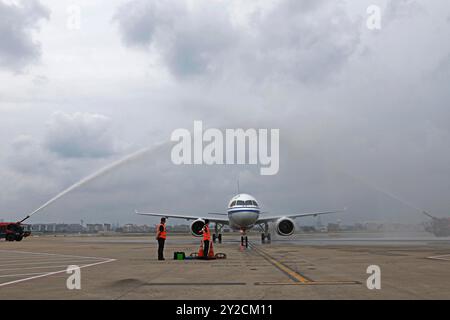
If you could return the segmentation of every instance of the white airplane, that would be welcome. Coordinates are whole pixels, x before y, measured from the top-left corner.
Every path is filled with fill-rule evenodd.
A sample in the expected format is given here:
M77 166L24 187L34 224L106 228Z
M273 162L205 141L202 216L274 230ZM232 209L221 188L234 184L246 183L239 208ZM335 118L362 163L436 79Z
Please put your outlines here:
M194 220L191 224L190 228L191 232L194 236L200 237L202 229L206 220L216 223L213 236L213 241L222 241L222 234L220 233L224 225L229 225L232 229L241 231L241 244L248 247L248 238L245 233L257 225L261 231L261 239L263 244L266 240L270 243L271 237L268 226L269 222L274 222L276 227L276 232L282 236L289 236L294 233L295 227L294 218L303 217L341 212L344 210L294 214L282 216L277 216L267 215L261 212L258 204L255 198L248 194L241 193L233 197L230 201L228 206L227 213L210 213L206 216L201 217L188 215L157 213L145 213L136 211L137 215L156 216L171 218L177 218L189 220Z

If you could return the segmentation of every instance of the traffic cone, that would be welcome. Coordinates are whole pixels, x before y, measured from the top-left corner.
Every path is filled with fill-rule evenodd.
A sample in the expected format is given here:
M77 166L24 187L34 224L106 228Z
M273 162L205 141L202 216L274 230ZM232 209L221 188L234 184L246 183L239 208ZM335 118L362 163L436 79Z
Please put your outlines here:
M203 241L201 241L200 247L198 253L198 258L202 258L204 255L203 245Z
M215 256L213 248L213 246L212 242L210 242L210 246L208 254L208 258L214 258Z

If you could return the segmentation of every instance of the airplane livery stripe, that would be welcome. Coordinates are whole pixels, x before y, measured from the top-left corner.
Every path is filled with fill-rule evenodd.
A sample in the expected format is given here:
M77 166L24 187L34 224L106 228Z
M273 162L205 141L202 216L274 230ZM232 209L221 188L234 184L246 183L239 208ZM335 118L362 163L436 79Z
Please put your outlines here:
M250 212L257 213L259 214L260 212L259 210L245 209L239 209L235 210L229 210L228 213L246 212Z

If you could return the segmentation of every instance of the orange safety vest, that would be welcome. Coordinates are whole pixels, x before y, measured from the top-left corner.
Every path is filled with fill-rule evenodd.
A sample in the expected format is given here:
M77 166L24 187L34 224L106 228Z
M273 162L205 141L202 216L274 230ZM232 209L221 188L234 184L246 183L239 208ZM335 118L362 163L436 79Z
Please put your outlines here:
M203 229L203 238L204 242L206 240L210 241L211 240L211 236L210 231L208 225L205 225Z
M159 233L159 238L166 239L167 235L166 228L165 224L160 224L157 226L157 230L158 232L161 226L163 227L163 231Z

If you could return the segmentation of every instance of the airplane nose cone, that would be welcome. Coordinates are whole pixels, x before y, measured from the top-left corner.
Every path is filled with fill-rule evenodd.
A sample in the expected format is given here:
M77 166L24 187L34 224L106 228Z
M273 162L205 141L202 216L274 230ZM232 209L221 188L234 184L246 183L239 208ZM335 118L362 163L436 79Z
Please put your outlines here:
M256 221L259 215L255 212L249 211L240 211L238 212L234 212L230 214L230 219L232 223L240 227L249 227L253 225Z

